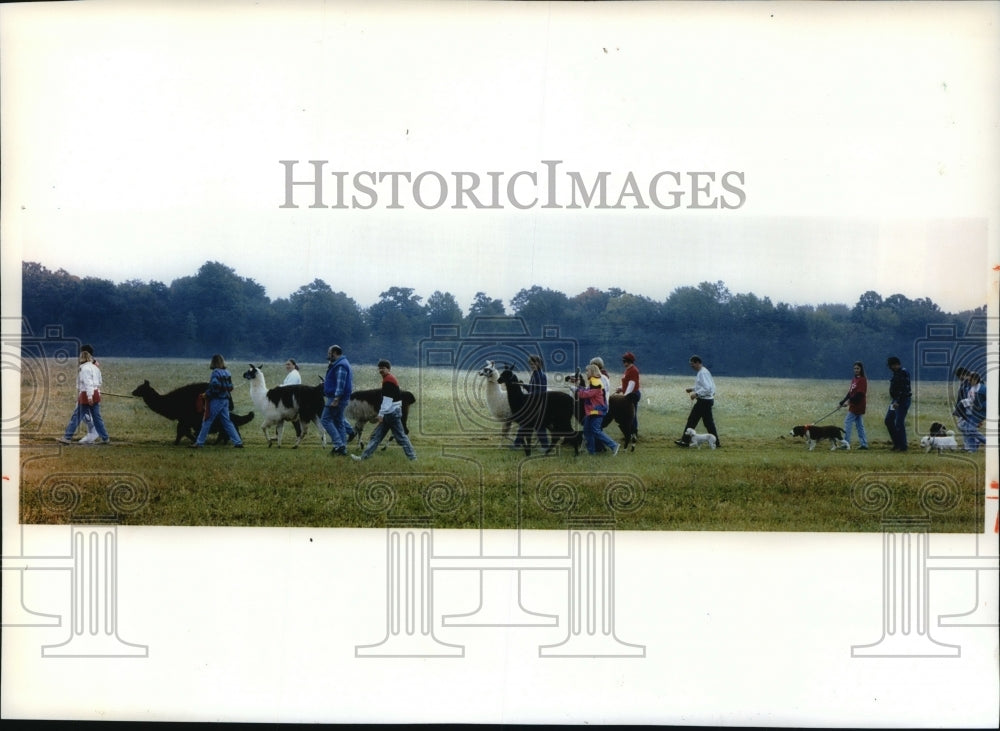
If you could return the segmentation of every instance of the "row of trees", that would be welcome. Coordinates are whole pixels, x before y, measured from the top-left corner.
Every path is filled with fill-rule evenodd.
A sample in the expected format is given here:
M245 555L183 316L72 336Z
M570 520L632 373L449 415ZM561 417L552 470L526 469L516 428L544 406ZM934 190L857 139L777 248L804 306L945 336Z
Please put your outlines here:
M961 334L970 317L985 315L985 309L948 315L930 300L865 292L855 304L789 305L750 293L733 293L720 281L676 288L662 302L620 290L590 288L573 296L538 286L520 290L507 305L481 291L465 313L451 293L436 291L425 300L409 288L391 286L367 309L318 278L287 297L270 301L261 285L218 262L207 262L194 274L169 283L133 280L122 283L49 270L37 263L24 262L22 314L36 331L47 325L62 325L65 335L94 343L102 354L139 357L203 357L219 351L231 360L295 359L321 361L330 342L340 343L355 362L365 363L384 356L402 365L416 365L420 341L430 336L432 326L455 325L464 336L477 317L517 316L524 319L532 335L556 325L561 337L577 339L584 359L600 353L613 365L624 350L635 352L641 369L653 373L688 373L687 356L697 352L717 374L833 378L850 375L850 364L858 359L879 367L890 353L906 359L929 325L955 324Z

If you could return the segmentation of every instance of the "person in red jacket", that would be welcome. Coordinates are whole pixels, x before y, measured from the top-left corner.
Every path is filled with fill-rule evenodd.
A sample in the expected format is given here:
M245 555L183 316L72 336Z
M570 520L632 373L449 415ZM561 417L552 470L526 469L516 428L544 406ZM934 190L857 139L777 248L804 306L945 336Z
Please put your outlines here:
M848 413L845 418L844 427L844 438L850 444L852 429L856 424L860 444L859 449L868 449L868 443L862 418L866 410L866 403L867 381L862 361L858 361L853 364L853 378L846 395L839 403L839 407L848 406Z
M625 369L622 379L622 386L615 391L624 395L633 403L635 416L633 420L633 434L637 436L638 426L637 415L639 403L641 396L639 385L639 371L635 364L635 356L630 352L626 352L622 357L623 365Z
M417 457L402 422L402 393L397 379L391 372L391 362L385 359L380 359L377 365L378 371L382 379L382 402L377 417L378 422L372 433L368 443L361 456L351 455L352 460L360 461L370 458L384 438L391 432L396 441L402 448L407 458L411 461L415 461Z
M574 390L581 403L584 417L584 433L586 448L589 454L593 455L597 453L597 445L601 444L611 451L613 457L617 455L621 446L602 431L602 422L607 410L607 403L600 377L600 369L592 363L586 367L585 372L584 384Z

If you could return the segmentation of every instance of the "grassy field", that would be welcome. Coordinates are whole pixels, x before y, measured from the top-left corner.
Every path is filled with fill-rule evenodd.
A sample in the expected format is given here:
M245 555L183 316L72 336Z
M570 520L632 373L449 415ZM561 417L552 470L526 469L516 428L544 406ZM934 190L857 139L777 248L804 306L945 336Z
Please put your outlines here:
M724 449L683 449L674 445L691 406L684 389L694 378L644 376L638 445L633 453L575 457L568 448L546 458L500 447L499 425L488 423L477 377L440 370L394 368L402 386L418 396L408 426L419 460L411 464L395 444L364 463L329 456L313 429L297 450L287 428L283 448L267 447L257 418L242 429L246 449L210 445L201 451L173 445L174 425L128 394L146 378L160 392L209 377L207 362L109 358L102 361L105 396L101 407L113 444L106 446L58 445L74 401L73 363L21 371L21 522L64 523L86 519L153 525L271 526L385 526L387 521L431 519L437 528L556 528L578 519L606 520L623 530L876 531L900 518L926 517L932 532L980 532L982 524L984 454L926 455L916 442L933 420L948 422L952 397L947 383L918 383L909 428L911 451L893 454L882 421L887 402L887 383L873 378L866 422L871 450L830 451L824 444L809 452L801 440L786 436L793 425L815 421L835 408L850 381L718 377L715 414ZM241 363L232 363L236 412L254 410ZM380 380L373 364L355 364L355 389L376 388ZM271 386L279 383L285 371L278 362L263 364ZM325 364L302 364L303 382L315 383ZM842 425L843 409L822 422ZM621 437L613 424L607 433Z

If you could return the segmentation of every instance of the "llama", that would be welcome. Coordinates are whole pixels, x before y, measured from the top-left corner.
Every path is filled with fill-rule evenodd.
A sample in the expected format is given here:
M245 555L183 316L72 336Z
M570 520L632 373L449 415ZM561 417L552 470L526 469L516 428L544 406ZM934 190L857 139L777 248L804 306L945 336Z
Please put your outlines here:
M345 408L345 418L353 427L354 433L349 436L348 442L356 438L360 449L365 446L362 437L365 424L371 422L376 422L378 414L382 404L382 388L351 392L350 400ZM417 400L412 392L403 390L401 394L402 406L402 425L405 433L409 433L407 425L409 407ZM383 450L387 448L388 442L392 440L391 434L387 443L382 446Z
M132 391L132 396L141 398L152 411L168 419L177 421L175 446L180 444L182 438L186 437L194 444L203 422L204 412L204 394L209 384L205 382L194 383L183 386L164 394L159 394L150 384L147 379ZM232 412L231 417L232 424L237 428L250 422L255 415L252 411L243 417ZM222 444L228 443L228 437L217 421L211 428L211 433L219 434L215 443ZM230 411L234 407L230 396Z
M324 447L326 443L326 433L322 426L320 419L323 409L322 385L312 387L300 385L280 386L268 390L261 366L250 365L249 369L242 376L249 381L251 399L263 415L262 430L269 448L274 440L280 449L284 425L286 421L300 421L302 434L298 434L293 448L297 448L306 434L309 423L313 423L319 432ZM268 430L270 426L275 426L275 440L269 436Z
M501 447L504 441L510 441L509 433L513 422L511 407L506 394L506 387L498 382L501 372L495 367L495 361L487 360L483 369L477 374L486 378L485 393L488 408L494 419L502 422L501 433Z
M541 415L526 412L528 398L511 367L507 366L498 376L498 383L505 386L513 421L521 422L530 422L532 427L536 423L549 432L552 439L550 450L559 442L573 446L574 454L578 454L583 435L573 429L572 420L574 413L574 398L565 392L546 390ZM533 431L528 433L525 447L525 454L530 454L530 441Z

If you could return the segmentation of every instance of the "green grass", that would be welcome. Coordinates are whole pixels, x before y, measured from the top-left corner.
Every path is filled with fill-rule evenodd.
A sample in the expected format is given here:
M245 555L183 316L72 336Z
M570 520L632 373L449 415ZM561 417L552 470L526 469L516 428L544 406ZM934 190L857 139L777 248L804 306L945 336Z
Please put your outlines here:
M113 443L108 446L61 446L56 443L73 408L73 380L59 385L59 366L22 375L21 520L25 523L66 523L91 516L126 524L246 526L384 526L388 520L413 520L432 515L435 527L556 529L580 518L611 520L621 530L878 531L899 517L927 517L932 532L980 532L982 528L984 455L926 455L915 443L933 420L948 422L950 398L946 383L919 383L910 425L911 452L891 453L883 422L887 385L873 380L866 423L872 449L830 452L823 444L810 453L801 440L786 436L792 425L813 421L834 409L849 382L796 379L719 378L715 413L724 449L681 449L674 445L691 406L684 389L693 379L643 375L639 444L634 453L592 457L567 451L542 459L500 448L499 426L489 435L459 436L451 372L394 368L403 387L419 397L408 422L419 461L411 464L395 445L363 463L328 456L313 428L300 448L293 450L288 427L283 448L267 447L256 419L242 429L246 449L210 445L199 451L173 445L174 425L126 395L146 377L161 392L208 376L207 362L107 358L103 363L106 396L101 406ZM860 488L882 482L894 497L887 509L866 511ZM236 412L254 410L240 364L233 363ZM463 376L457 400L474 413L485 412L483 402ZM355 364L356 389L377 387L379 379L373 364ZM312 383L324 372L324 364L303 364L303 382ZM264 364L272 386L284 375L279 363ZM842 409L822 423L842 424Z

